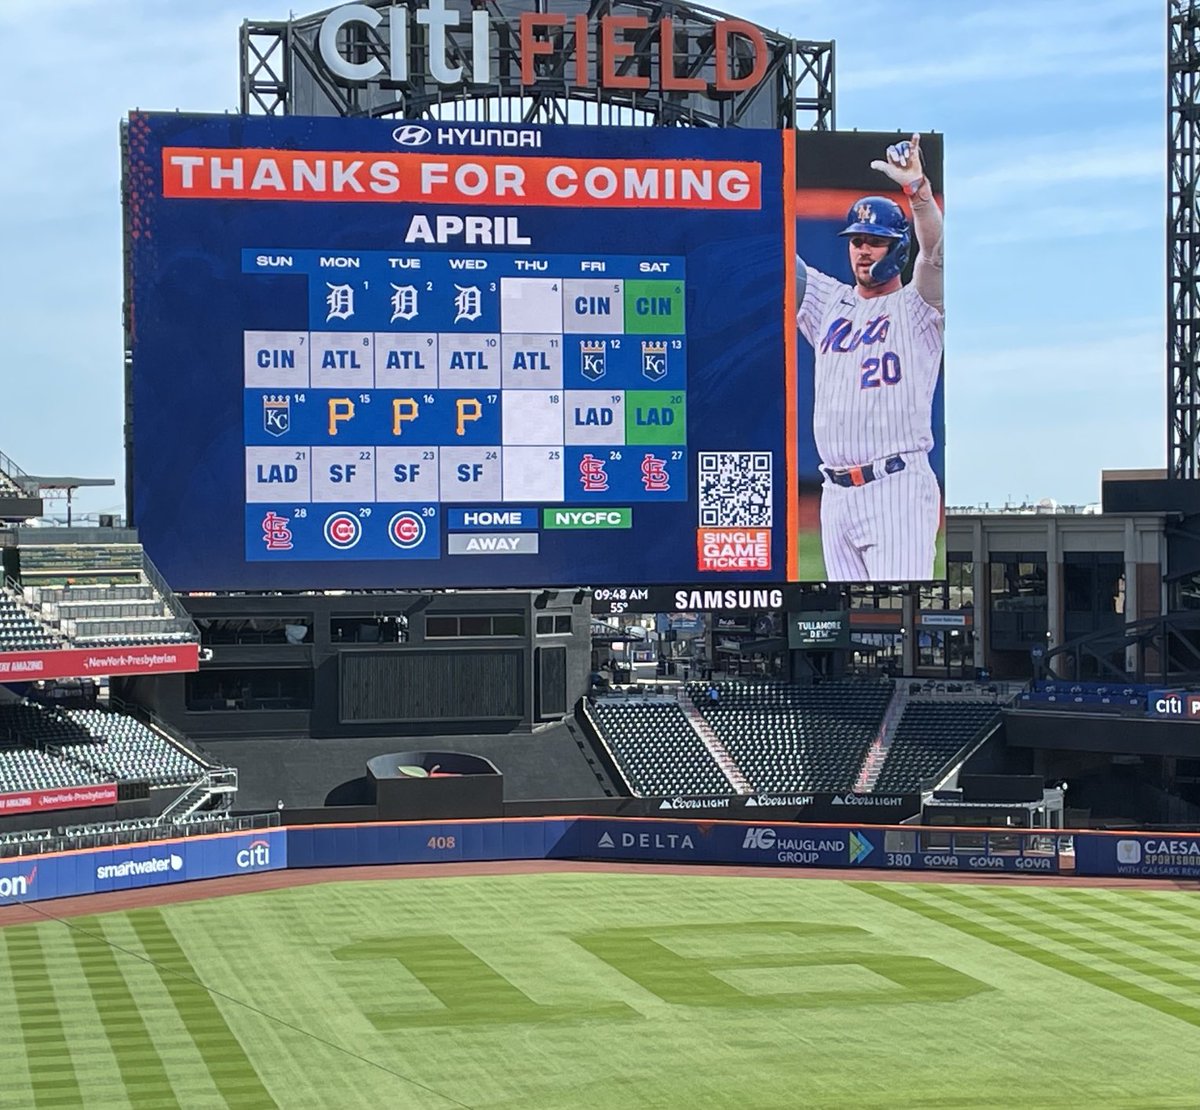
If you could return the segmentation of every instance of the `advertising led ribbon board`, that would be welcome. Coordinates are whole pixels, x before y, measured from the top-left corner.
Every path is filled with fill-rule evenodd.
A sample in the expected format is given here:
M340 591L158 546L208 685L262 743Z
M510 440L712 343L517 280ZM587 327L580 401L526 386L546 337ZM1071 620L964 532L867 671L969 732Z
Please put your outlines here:
M131 342L129 466L134 523L155 562L176 590L708 585L719 588L837 577L817 556L800 472L820 478L813 437L811 372L797 362L796 259L803 248L814 289L817 270L847 265L845 246L825 209L845 210L847 182L821 193L808 221L794 182L810 137L756 130L489 126L386 120L132 114L128 127L127 202ZM917 470L911 461L853 470L897 487ZM833 136L858 143L852 161L867 174L867 136ZM870 335L881 342L888 332L877 320ZM821 233L806 246L807 222Z

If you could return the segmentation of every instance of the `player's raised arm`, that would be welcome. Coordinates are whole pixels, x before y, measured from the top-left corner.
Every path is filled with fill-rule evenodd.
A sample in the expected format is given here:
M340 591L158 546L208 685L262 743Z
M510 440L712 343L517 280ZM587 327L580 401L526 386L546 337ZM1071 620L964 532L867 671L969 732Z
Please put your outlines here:
M874 160L870 167L884 173L897 184L910 199L913 226L919 249L914 269L914 285L924 301L939 311L944 311L943 238L942 214L933 196L932 188L925 174L920 148L920 136L914 132L911 141L903 141L887 148L887 160Z

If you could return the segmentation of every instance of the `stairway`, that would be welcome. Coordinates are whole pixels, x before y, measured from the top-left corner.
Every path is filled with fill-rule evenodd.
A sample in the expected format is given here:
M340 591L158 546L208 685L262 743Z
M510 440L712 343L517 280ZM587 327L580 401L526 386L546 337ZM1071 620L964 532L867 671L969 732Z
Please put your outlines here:
M678 704L689 724L713 757L727 780L738 795L747 795L753 793L753 788L722 742L697 708L684 687L679 693Z
M879 730L864 759L854 786L855 793L868 793L873 791L893 740L899 723L908 704L910 683L900 679L895 685L892 696L880 725Z

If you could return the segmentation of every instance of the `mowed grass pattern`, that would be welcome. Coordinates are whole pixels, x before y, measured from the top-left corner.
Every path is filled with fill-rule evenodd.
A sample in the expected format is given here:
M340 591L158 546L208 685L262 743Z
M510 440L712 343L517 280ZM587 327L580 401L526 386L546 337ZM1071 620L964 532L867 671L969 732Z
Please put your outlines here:
M672 1110L821 1108L1200 1107L1200 893L1182 892L659 875L555 875L329 884L0 930L0 1107L471 1108L502 1110L645 1107Z

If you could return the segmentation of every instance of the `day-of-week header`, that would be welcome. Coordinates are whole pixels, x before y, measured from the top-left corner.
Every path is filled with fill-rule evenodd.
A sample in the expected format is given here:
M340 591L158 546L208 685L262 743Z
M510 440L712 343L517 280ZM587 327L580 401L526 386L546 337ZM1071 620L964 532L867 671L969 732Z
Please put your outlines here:
M647 207L689 209L757 210L761 207L761 165L756 162L656 159L608 159L398 154L172 147L163 149L163 196L170 198L336 201L377 201L561 207Z

